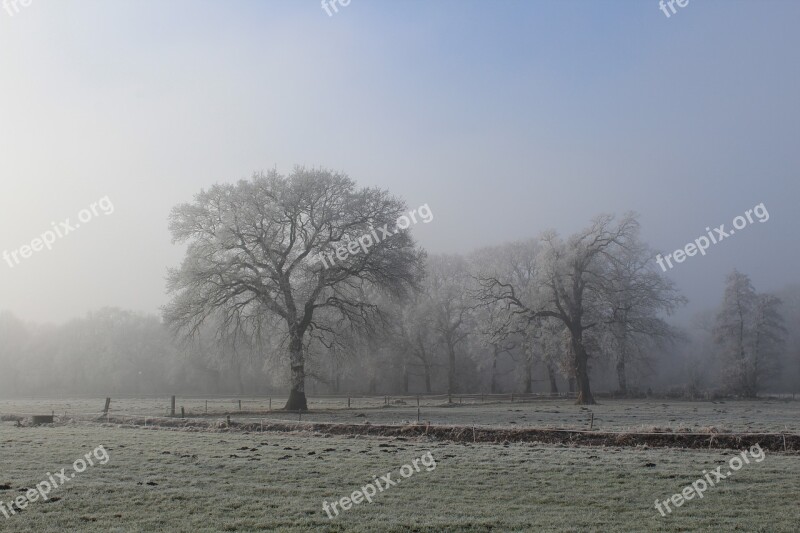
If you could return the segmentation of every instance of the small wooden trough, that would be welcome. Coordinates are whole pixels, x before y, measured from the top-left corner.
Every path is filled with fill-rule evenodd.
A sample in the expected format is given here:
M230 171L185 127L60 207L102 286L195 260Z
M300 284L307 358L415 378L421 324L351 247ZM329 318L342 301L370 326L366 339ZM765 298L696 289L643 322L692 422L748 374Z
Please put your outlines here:
M54 415L34 415L32 418L32 425L51 424L54 422Z

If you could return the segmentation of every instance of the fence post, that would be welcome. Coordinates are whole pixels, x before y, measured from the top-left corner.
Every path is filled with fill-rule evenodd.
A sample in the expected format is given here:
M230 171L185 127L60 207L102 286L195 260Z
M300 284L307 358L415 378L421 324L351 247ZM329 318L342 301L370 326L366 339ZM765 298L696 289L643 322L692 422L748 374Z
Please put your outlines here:
M111 398L109 397L108 396L105 400L105 404L103 412L104 414L108 414L110 408Z
M418 424L420 421L420 409L418 406L417 420Z
M185 413L184 406L181 406L181 418L185 418Z
M175 415L175 411L176 397L173 395L171 398L171 416L174 417Z
M514 400L514 394L512 391L511 396L511 401L513 404Z
M269 401L269 410L271 411L272 398L270 396Z
M352 398L348 397L347 406L349 409L351 406L351 399Z
M242 411L242 403L240 398L238 401L239 412L240 411Z
M208 411L208 400L206 400L205 403L205 412L207 415Z

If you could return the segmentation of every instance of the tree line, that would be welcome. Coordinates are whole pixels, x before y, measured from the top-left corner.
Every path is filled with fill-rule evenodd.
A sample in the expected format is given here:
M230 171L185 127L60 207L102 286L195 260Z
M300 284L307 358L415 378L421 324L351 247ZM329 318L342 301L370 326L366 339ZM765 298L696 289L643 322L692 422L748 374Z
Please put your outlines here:
M306 386L316 393L450 393L520 391L574 392L579 403L594 404L593 379L621 395L642 394L642 383L657 384L664 391L680 387L688 394L715 387L728 394L753 396L771 385L795 390L800 372L800 340L785 325L800 318L798 288L787 288L785 302L776 295L756 293L748 277L738 272L731 273L719 309L695 321L699 327L679 329L668 320L687 300L654 265L655 251L642 241L636 214L596 216L585 229L565 237L549 230L535 238L482 248L465 255L427 254L396 221L406 212L406 204L383 189L358 187L349 177L322 169L296 168L288 177L272 172L233 184L219 184L197 194L193 201L175 207L169 220L174 242L186 244L185 260L168 274L169 301L160 317L107 308L57 327L24 324L8 313L0 315L0 385L12 394L86 393L150 394L176 392L255 394L288 390L287 410L307 410ZM380 227L389 227L392 235L367 247L354 245ZM317 258L344 246L351 250L338 262L323 265Z

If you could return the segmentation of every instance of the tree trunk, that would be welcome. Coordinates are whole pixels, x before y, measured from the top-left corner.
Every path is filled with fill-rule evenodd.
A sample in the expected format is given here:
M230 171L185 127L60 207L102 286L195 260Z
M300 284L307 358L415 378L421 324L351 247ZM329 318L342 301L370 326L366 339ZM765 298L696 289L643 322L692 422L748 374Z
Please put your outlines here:
M618 377L619 393L624 396L627 396L628 392L626 373L627 349L627 320L628 322L627 313L623 313L620 318L616 326L616 336L619 342L616 368Z
M558 389L555 370L552 364L548 362L547 366L548 374L550 385L550 395L558 395Z
M533 370L533 362L530 355L528 355L525 361L524 393L528 394L532 394Z
M497 347L494 347L494 355L492 365L490 392L494 395L497 391L497 367L498 351Z
M245 394L245 387L242 375L241 366L241 362L236 362L234 366L234 371L237 382L238 392L240 396Z
M627 396L628 392L625 365L625 359L623 355L620 355L617 362L616 367L618 377L619 389L620 394Z
M448 393L452 394L457 392L456 381L456 357L454 348L450 342L448 342L448 361L449 365L448 374Z
M590 405L595 404L590 388L588 368L588 355L580 339L574 339L573 344L575 363L576 378L578 389L578 396L575 404L584 405Z
M431 394L432 390L431 383L431 375L430 368L428 364L424 364L425 380L425 389L427 394Z
M302 343L302 336L295 334L291 339L289 345L291 368L291 388L289 398L284 410L295 411L307 411L308 409L305 391L304 357Z

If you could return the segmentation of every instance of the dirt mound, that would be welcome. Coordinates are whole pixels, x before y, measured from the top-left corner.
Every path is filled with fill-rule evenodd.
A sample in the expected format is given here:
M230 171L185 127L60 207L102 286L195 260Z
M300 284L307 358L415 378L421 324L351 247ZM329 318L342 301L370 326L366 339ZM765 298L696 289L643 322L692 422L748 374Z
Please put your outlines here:
M611 432L534 428L509 429L468 426L453 426L422 424L394 425L316 423L273 421L256 422L214 421L193 419L147 418L147 426L154 428L170 428L191 430L261 432L311 432L317 434L354 436L413 437L455 442L492 443L505 444L520 442L569 445L574 446L632 446L716 449L742 449L758 444L764 449L773 452L800 452L800 434L762 433L676 432L666 431L640 432ZM145 419L125 418L124 425L145 426ZM124 422L111 417L109 422L119 424Z

